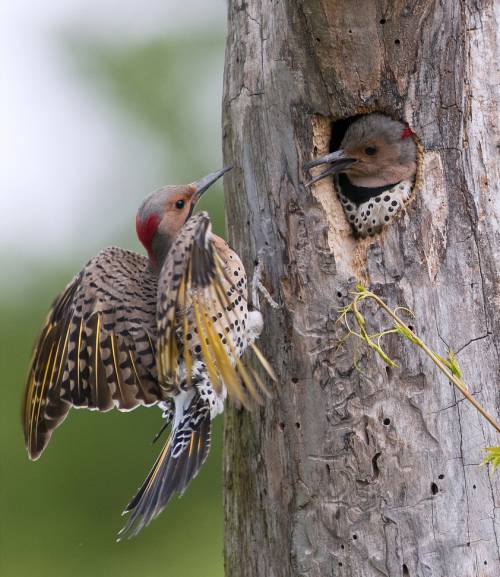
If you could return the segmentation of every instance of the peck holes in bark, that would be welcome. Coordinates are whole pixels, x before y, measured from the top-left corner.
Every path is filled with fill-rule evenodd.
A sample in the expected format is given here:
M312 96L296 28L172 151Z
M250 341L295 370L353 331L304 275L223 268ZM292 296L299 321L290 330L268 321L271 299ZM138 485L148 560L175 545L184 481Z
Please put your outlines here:
M431 485L431 493L434 495L436 495L439 491L438 487L436 483L432 482Z
M417 173L418 151L415 135L406 122L376 111L366 114L359 114L333 121L330 126L329 154L317 156L305 165L305 172L309 171L308 186L328 178L333 185L346 219L353 231L355 237L368 237L377 234L399 214L411 196Z

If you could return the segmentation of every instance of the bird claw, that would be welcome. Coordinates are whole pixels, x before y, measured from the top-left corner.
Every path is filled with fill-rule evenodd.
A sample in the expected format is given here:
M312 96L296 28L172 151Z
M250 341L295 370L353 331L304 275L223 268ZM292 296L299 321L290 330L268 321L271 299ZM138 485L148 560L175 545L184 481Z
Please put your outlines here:
M263 264L262 256L266 252L266 248L264 247L259 250L257 257L251 283L252 305L256 310L260 311L260 306L259 291L272 308L278 309L281 306L274 300L269 292L262 282Z

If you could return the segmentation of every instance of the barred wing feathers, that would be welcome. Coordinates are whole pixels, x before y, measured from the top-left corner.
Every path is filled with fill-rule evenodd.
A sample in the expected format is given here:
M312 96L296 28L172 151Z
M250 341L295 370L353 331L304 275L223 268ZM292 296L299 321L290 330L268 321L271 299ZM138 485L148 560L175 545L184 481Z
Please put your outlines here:
M274 379L272 369L253 343L254 336L249 334L246 277L243 266L239 258L223 240L212 234L210 218L203 212L190 218L182 229L168 255L160 274L158 286L158 347L157 362L160 381L167 390L175 391L184 378L190 385L191 369L195 361L202 360L205 364L212 386L219 392L223 383L227 387L228 395L249 408L253 401L261 402L261 392L266 392L265 386L255 371L245 366L239 357L249 345L269 375Z
M47 444L54 429L62 423L72 405L105 412L116 406L119 410L130 410L141 404L150 405L162 399L162 393L157 384L155 359L157 279L149 269L147 258L113 246L102 251L88 263L54 302L35 346L27 380L23 410L23 422L26 445L31 459L37 459Z

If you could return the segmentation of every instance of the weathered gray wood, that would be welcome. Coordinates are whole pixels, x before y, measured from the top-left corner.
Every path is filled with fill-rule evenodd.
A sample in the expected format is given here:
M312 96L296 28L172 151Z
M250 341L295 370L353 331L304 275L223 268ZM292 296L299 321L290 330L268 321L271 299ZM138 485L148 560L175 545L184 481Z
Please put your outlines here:
M284 307L277 312L263 304L267 322L261 345L281 378L274 399L254 414L229 410L225 438L226 571L229 577L425 576L440 577L499 576L500 476L479 465L483 447L500 442L497 435L417 351L393 337L388 348L400 367L390 371L353 341L338 350L337 308L346 302L354 279L360 279L393 305L407 305L416 312L415 330L436 350L445 353L443 341L456 351L466 380L484 406L499 416L499 235L498 18L492 1L272 0L230 0L223 112L224 160L236 166L225 183L230 240L249 266L260 248L266 246L267 285ZM311 191L304 189L301 164L328 148L329 120L371 110L382 110L408 121L425 146L422 187L406 213L381 236L355 242L327 179ZM355 356L363 372L353 369Z

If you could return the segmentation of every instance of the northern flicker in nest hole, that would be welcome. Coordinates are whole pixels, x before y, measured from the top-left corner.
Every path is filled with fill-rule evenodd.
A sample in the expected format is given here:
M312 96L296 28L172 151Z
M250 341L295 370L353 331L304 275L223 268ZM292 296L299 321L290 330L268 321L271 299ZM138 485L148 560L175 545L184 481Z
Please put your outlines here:
M334 175L337 193L347 218L356 235L363 237L375 234L395 216L409 198L413 187L416 173L417 149L411 130L403 123L381 114L373 113L361 117L350 124L345 133L339 149L305 164L304 169L309 170L315 166L326 165L326 169L311 180L308 186L329 175Z
M167 424L172 423L171 434L147 477L125 510L130 516L119 537L135 535L161 512L175 493L182 494L205 460L209 451L211 420L222 411L226 394L247 408L260 399L265 387L257 372L241 363L240 356L250 346L268 374L274 379L272 369L254 344L263 327L262 314L248 306L246 273L240 258L223 240L212 233L209 216L203 212L192 216L193 209L203 193L229 169L224 169L189 185L164 187L150 195L139 209L136 220L137 235L148 252L148 257L115 247L104 249L86 265L55 301L34 349L25 392L23 423L26 443L30 459L37 459L45 448L55 428L61 424L72 406L104 411L116 408L126 412L140 405L159 405Z

